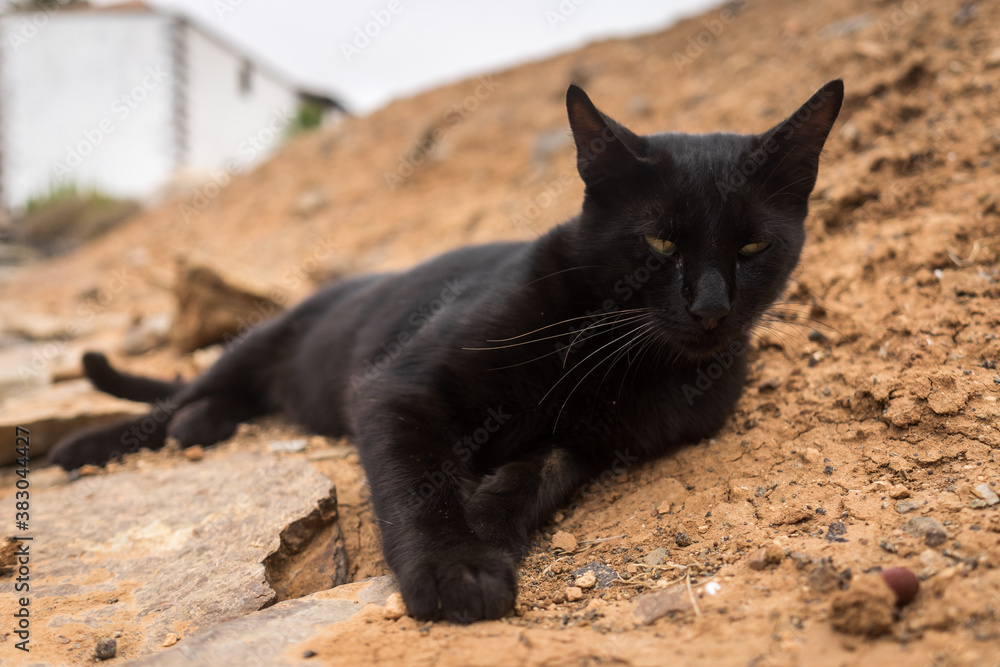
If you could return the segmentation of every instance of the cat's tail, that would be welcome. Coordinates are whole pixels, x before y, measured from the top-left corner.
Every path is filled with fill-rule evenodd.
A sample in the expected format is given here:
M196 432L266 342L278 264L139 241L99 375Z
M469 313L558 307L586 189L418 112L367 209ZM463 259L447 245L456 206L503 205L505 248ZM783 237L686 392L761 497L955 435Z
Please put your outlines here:
M178 392L186 384L180 380L166 381L123 373L112 367L104 354L93 352L86 352L83 356L82 362L85 375L96 389L122 399L153 404L166 400Z
M151 405L149 412L109 423L95 425L69 434L51 446L48 461L71 471L84 465L103 465L108 461L143 448L158 450L164 446L168 436L175 438L180 446L185 448L197 444L208 446L232 436L240 423L267 411L267 405L254 390L257 383L254 373L257 367L247 363L241 354L226 355L204 375L188 383L179 380L170 382L122 373L112 367L104 355L90 352L83 357L84 372L95 388L120 398L147 403Z
M123 453L137 451L141 446L155 450L164 446L168 425L180 404L172 404L170 399L187 386L182 380L166 381L123 373L113 368L104 354L88 351L82 358L84 373L96 389L122 399L152 404L154 408L148 413L82 429L63 438L52 446L47 459L69 471L88 464L101 465Z

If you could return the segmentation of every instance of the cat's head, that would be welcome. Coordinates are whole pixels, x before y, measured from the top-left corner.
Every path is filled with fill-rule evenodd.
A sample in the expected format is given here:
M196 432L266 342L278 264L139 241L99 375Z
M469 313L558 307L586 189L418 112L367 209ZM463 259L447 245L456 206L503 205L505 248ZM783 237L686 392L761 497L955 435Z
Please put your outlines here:
M571 86L566 96L569 118L578 153L577 166L586 187L583 208L573 240L576 259L603 267L593 279L615 299L617 309L649 308L661 326L660 337L692 359L706 356L744 335L781 294L801 254L809 196L815 186L820 154L843 102L843 82L835 79L824 86L790 117L760 135L718 133L701 135L674 133L638 136L599 111L580 87Z

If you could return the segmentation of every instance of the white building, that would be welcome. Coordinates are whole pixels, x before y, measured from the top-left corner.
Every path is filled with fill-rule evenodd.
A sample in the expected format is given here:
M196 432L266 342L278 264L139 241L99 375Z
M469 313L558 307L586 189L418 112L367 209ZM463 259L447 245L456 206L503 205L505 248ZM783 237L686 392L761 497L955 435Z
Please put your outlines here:
M21 208L30 198L69 184L121 197L144 198L181 173L207 176L220 170L237 171L253 165L279 146L303 104L312 105L327 117L341 114L344 109L328 94L307 90L185 18L158 10L137 1L103 8L66 6L47 12L12 13L0 18L0 204L9 209Z

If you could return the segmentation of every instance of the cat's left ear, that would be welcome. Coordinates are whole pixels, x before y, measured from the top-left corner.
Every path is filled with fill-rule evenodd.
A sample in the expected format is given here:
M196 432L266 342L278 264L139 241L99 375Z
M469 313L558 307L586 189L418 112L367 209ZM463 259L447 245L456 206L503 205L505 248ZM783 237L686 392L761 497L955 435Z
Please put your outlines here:
M598 110L584 91L576 85L570 85L566 97L568 116L577 150L577 166L581 177L589 189L606 181L631 172L645 155L646 145L643 139Z
M843 80L837 79L826 84L792 115L761 136L761 147L778 157L770 174L783 191L807 199L815 185L822 150L841 108L844 96Z

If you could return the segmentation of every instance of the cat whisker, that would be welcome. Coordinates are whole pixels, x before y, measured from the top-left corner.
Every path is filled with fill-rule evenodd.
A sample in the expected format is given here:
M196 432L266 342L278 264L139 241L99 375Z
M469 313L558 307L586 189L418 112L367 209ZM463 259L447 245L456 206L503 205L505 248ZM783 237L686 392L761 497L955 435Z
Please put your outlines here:
M826 310L844 318L853 320L853 316L849 312L844 312L834 307L827 302L820 296L815 293L806 285L801 281L791 276L788 280L804 291L814 302ZM782 301L773 305L791 305L796 302ZM806 305L804 304L794 304L797 305Z
M623 354L627 356L633 347L641 342L647 342L653 337L653 333L648 327L641 334L637 336L626 346L617 353L618 355L609 366L594 393L595 402L601 387L609 374ZM631 368L631 361L629 365ZM623 381L624 384L624 376Z
M554 335L513 343L506 345L499 345L487 347L465 347L460 349L471 351L483 351L504 349L536 343L554 339L563 338L573 333L571 332L563 332ZM616 319L610 322L606 321L618 312L604 316L596 322L577 332L577 338L585 332L592 329L610 326L618 323L622 318ZM642 315L635 315L630 318L635 320ZM503 342L501 341L487 341L490 342Z
M490 339L486 342L506 342L514 340L557 326L571 322L584 319L591 319L600 315L590 314L566 319L559 322L556 322L522 334L508 338L500 339ZM628 309L606 314L609 315L623 315L632 313L649 312L655 309L647 307L640 308Z
M759 322L768 322L785 325L792 327L797 331L805 330L814 331L818 331L822 329L846 339L847 334L833 326L814 318L805 317L799 318L804 321L796 321L796 319L791 319L795 315L778 312L771 312L769 311L762 316Z
M788 335L784 332L780 331L774 327L768 324L763 324L758 326L762 331L770 333L778 339L782 346L792 349L796 349L796 347L801 350L804 345L804 341L797 346L790 343ZM758 339L765 343L773 344L773 341L768 341L762 336L758 335Z
M634 334L639 327L647 327L653 323L648 323L639 326L632 330L616 338L595 350L578 362L559 378L541 398L538 403L540 406L544 401L560 383L570 375L573 371L592 357L611 345L629 336Z
M495 371L508 369L529 364L540 360L562 351L558 349L554 349L546 353L528 360L498 367L490 368L489 371Z
M528 364L558 353L563 353L566 355L564 359L564 368L572 346L576 341L567 348L557 348L531 359L512 364L488 369L491 371L502 370L516 367ZM605 322L594 326L596 327L608 327L601 331L595 331L591 336L602 335L614 331L613 325L622 323L622 318L611 322ZM488 348L462 348L470 350L486 350L503 349L528 343L518 343L518 344ZM566 333L540 339L535 339L528 342L537 342L555 338L560 338L569 334ZM643 315L627 320L632 321L641 317L647 317Z
M786 311L772 308L764 313L764 317L771 315L777 316L784 322L799 326L810 326L814 328L822 328L833 332L844 337L845 333L829 323L813 317L805 316L790 310ZM797 322L789 318L795 318L801 320L805 322Z
M616 319L609 323L602 324L601 326L605 326L610 325L610 331L614 333L614 326L621 323L628 323L650 317L648 314L639 314L624 318L626 322L622 322L623 317ZM569 354L573 347L583 334L596 325L591 325L577 333L577 334L570 343L563 361L563 368L565 369L569 356Z
M619 401L624 388L628 375L628 370L634 369L633 377L637 373L642 361L650 348L654 345L657 338L654 332L650 331L645 334L635 360L628 360L628 367L623 375L619 388L618 397Z
M602 364L621 352L622 348L626 348L634 342L630 340L623 344L621 347L605 356L602 360L594 364L592 368L585 373L570 391L566 398L560 407L553 428L554 433L562 413L573 394L576 390L586 379L591 374ZM652 321L642 325L609 343L609 345L617 341L630 336L634 336L637 331L655 326ZM567 376L567 372L560 380ZM554 390L556 385L552 385Z
M508 296L515 294L519 291L528 287L536 283L558 275L572 271L591 268L603 268L598 265L584 265L582 266L572 267L551 273L536 279L521 286L509 293Z
M765 317L761 318L760 322L765 323L777 324L790 327L797 332L800 332L805 330L812 331L816 330L819 325L812 322L802 322L793 320L785 319L781 317L769 317L765 315ZM836 331L831 327L826 327L832 332Z

